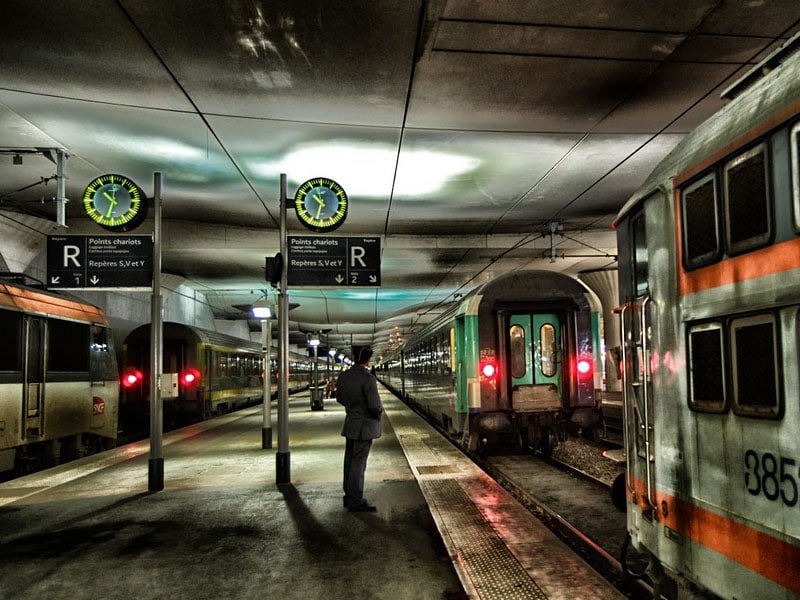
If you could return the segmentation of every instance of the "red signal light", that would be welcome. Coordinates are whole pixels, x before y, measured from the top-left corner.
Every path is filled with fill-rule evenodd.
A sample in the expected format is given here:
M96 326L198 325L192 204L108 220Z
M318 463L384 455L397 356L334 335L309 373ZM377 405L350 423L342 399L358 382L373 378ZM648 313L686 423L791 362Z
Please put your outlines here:
M497 374L497 364L493 361L483 361L480 366L480 375L485 379L490 380L495 378Z
M139 384L143 379L143 374L140 370L133 368L128 368L123 374L121 378L121 383L127 390Z
M190 387L197 384L200 379L200 374L199 370L193 367L190 367L183 371L180 377L180 381L183 386Z
M583 378L588 376L592 373L593 369L592 360L585 358L579 358L576 365L577 372L579 376Z

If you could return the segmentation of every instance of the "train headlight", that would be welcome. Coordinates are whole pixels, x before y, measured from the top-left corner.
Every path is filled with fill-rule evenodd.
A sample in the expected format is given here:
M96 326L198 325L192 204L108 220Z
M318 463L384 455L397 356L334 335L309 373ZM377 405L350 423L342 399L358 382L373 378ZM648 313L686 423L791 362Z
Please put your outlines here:
M180 381L183 386L190 387L197 384L200 379L200 373L198 369L192 367L187 369L182 372L180 377Z
M128 368L123 374L121 378L121 383L127 390L139 384L143 379L143 374L140 370L133 368Z

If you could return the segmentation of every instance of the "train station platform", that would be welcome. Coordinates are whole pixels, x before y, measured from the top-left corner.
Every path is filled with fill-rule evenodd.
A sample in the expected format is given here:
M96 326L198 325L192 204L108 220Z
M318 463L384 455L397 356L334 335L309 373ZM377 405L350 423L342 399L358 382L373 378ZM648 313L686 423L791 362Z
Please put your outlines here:
M164 434L165 488L155 493L147 490L149 441L139 442L0 484L0 598L20 600L49 598L94 599L204 598L265 599L442 599L578 599L623 597L557 539L526 510L402 402L381 388L385 409L383 437L375 441L368 464L365 495L378 509L376 513L351 513L342 507L343 407L328 399L322 411L311 411L308 392L291 396L289 421L290 483L275 485L275 450L261 448L262 407L258 406ZM277 431L273 404L273 429Z

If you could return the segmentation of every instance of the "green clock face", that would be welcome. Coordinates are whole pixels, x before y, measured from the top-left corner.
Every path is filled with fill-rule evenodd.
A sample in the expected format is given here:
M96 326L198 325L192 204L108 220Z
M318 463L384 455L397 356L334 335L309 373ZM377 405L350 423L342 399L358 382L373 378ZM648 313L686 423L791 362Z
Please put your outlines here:
M88 217L106 229L116 232L122 232L129 231L139 226L147 215L146 197L143 191L131 180L126 177L115 174L107 174L96 178L90 182L84 193L82 201L84 210Z
M298 188L295 197L295 210L298 217L305 227L313 231L320 233L332 231L338 228L344 221L347 215L348 205L348 199L345 190L335 181L325 178L315 178L307 181Z

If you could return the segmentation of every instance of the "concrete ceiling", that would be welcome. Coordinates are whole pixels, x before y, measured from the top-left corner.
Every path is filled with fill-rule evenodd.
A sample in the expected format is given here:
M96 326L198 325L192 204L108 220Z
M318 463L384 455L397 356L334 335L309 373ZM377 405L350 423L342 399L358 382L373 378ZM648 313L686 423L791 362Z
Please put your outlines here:
M102 173L123 173L152 194L154 172L163 173L164 271L185 277L187 285L205 293L218 318L235 318L265 290L264 258L279 252L280 173L286 173L290 199L301 182L316 176L332 177L346 189L351 203L346 223L332 235L382 237L381 287L290 289L292 331L329 330L330 345L373 343L379 350L428 320L454 297L501 273L539 267L571 273L614 266L615 242L610 225L617 210L663 156L688 132L722 105L718 93L800 28L800 4L795 0L728 1L680 0L657 4L627 0L511 0L492 2L476 0L186 0L154 1L112 0L4 0L0 5L0 171L0 221L27 213L52 221L56 216L54 166L36 148L57 148L67 152L66 188L68 233L104 233L83 216L79 200L89 180ZM309 234L289 211L289 235ZM21 165L12 163L17 150L30 150ZM13 252L5 239L0 252Z

